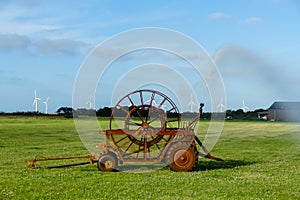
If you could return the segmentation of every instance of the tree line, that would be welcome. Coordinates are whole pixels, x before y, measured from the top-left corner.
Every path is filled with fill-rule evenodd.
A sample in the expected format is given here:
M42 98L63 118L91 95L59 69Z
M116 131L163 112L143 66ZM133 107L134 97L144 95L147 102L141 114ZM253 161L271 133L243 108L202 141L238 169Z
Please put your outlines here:
M99 108L98 110L92 109L78 108L80 109L75 110L69 107L62 107L57 110L56 114L46 114L39 112L34 112L30 111L26 112L13 112L9 113L5 112L0 112L0 115L5 116L54 116L52 115L59 116L63 116L67 118L70 118L80 116L89 116L106 117L110 117L112 112L112 108L108 107ZM245 112L241 109L236 109L238 110L227 110L225 113L214 113L215 114L214 116L218 116L218 114L219 114L220 118L224 118L230 120L232 119L237 120L258 120L258 112L262 112L267 111L263 109L259 109L252 111ZM204 112L201 117L201 119L203 119L210 120L212 116L212 112ZM183 112L185 113L181 113L181 116L195 117L194 116L198 113ZM176 117L177 113L168 113L168 118ZM148 113L141 111L142 115L146 115ZM133 108L128 108L129 111ZM69 111L67 112L63 112L64 110ZM64 109L61 108L66 108Z

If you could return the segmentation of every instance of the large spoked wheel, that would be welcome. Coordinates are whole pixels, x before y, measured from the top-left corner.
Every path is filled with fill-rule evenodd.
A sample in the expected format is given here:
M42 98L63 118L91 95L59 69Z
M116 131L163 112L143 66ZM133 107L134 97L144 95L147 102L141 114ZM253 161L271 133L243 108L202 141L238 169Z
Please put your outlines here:
M98 160L97 166L99 170L106 172L109 172L116 171L118 166L118 162L117 157L114 153L110 152L107 154L101 155Z
M142 106L138 105L140 106L133 107L129 112L125 119L125 130L134 130L134 133L128 135L129 140L135 144L140 146L144 146L146 144L147 148L159 142L164 136L162 135L157 135L158 132L165 129L166 124L164 115L163 111L153 106L147 105ZM142 112L147 112L146 116L141 115L140 113L144 113Z
M121 135L111 135L111 138L114 144L126 153L132 153L137 154L141 152L147 153L149 157L150 152L158 150L159 153L170 140L171 135L158 134L167 129L173 128L175 129L180 127L180 115L178 109L172 100L165 95L157 91L151 90L139 90L128 94L119 101L114 108L110 120L110 130L117 129L122 129L125 134Z
M194 147L193 147L187 142L177 142L173 144L172 144L167 152L166 157L166 161L170 168L174 171L190 171L194 169L196 167L198 159L197 157L197 153Z

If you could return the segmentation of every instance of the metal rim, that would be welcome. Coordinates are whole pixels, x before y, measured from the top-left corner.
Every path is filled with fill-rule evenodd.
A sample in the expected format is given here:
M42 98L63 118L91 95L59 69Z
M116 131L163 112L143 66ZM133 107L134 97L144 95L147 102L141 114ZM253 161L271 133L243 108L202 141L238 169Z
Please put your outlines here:
M98 161L97 165L99 170L106 172L110 172L116 170L117 168L117 166L118 162L116 157L115 154L109 153L110 154L105 154L99 157Z
M166 161L170 168L175 171L190 171L195 168L198 159L197 158L197 154L195 148L191 146L188 142L177 142L173 144L172 145L168 151L166 157Z

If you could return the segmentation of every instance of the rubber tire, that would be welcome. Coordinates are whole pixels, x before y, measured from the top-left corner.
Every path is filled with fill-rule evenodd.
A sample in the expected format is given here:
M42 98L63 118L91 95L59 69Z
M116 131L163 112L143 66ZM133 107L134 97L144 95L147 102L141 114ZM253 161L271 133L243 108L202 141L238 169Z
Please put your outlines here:
M118 157L117 156L114 152L110 151L108 151L108 154L113 156L114 157L116 161L118 161Z
M118 162L117 157L114 153L110 152L107 154L101 155L98 160L97 165L98 169L104 172L109 172L116 171L118 166Z
M168 150L166 156L166 161L170 168L174 171L183 171L181 172L187 171L191 171L196 168L198 159L197 153L194 147L192 146L187 142L177 142L173 144L172 144Z

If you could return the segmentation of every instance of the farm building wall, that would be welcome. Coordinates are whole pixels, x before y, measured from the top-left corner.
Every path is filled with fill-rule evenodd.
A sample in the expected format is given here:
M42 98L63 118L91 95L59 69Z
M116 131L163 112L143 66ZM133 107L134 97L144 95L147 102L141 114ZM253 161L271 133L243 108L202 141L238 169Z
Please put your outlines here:
M295 107L294 109L290 107L291 108L286 109L274 108L271 106L268 111L268 119L272 121L300 121L300 110ZM287 105L287 103L284 104Z

